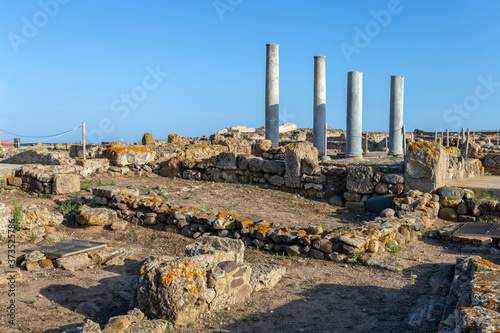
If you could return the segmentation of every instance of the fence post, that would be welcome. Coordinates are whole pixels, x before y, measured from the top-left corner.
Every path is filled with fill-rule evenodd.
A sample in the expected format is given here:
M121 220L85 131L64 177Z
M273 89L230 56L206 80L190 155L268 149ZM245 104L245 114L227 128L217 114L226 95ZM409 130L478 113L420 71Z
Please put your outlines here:
M434 142L437 142L437 136L438 138L437 130L435 130L434 135Z
M460 137L460 132L457 132L457 147L456 145L457 149L459 149Z
M500 133L497 132L497 146L499 146L500 144Z
M385 133L385 148L387 151L388 147L388 136L386 131Z
M86 160L86 139L85 126L85 122L82 122L82 135L83 151L83 159Z
M328 136L327 129L327 124L326 122L324 126L325 132L325 138L324 142L325 140L324 152L324 156L328 156L327 150L328 146L327 141Z
M468 127L467 131L466 140L466 146L465 157L466 159L468 158L469 146L470 134L470 130Z
M403 145L403 154L405 157L406 153L406 136L405 125L403 125L402 128Z
M365 134L365 153L369 152L368 151L368 131L366 131Z
M446 129L446 145L448 148L449 144L449 129Z

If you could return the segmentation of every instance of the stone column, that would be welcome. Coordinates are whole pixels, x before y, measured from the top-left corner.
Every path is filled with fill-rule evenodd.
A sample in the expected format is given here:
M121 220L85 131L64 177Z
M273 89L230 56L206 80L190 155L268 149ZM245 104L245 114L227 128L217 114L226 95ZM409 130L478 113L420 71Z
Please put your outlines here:
M325 136L326 132L325 128L326 120L326 75L325 56L314 56L314 102L313 106L314 111L313 120L313 144L318 150L320 155L325 155Z
M266 79L265 102L265 139L271 140L272 144L278 146L279 144L279 44L266 44L267 51L266 60Z
M347 115L346 138L347 139L346 146L346 157L362 157L362 72L354 71L356 72L348 72L347 95Z
M404 89L404 76L391 76L390 105L390 124L389 129L390 133L389 138L389 150L388 155L403 155L402 143L403 145L402 131L401 131L403 124L403 111Z

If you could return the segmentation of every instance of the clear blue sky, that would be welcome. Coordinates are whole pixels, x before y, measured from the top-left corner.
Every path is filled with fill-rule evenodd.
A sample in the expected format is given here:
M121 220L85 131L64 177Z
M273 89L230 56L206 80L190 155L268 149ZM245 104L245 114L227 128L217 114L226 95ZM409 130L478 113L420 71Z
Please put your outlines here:
M499 129L500 81L500 26L498 20L500 1L441 1L408 0L394 1L317 0L313 1L277 0L196 0L105 1L47 0L36 1L0 0L0 127L11 132L29 135L48 135L74 128L85 120L90 141L111 140L140 141L143 132L150 132L158 139L165 139L169 133L193 136L208 135L223 127L241 125L259 127L264 125L265 44L280 43L280 122L295 122L300 127L312 127L313 83L313 56L325 54L327 65L327 121L330 128L345 128L347 71L363 71L363 130L384 131L388 129L390 75L405 75L404 123L409 130L420 129L427 130L468 127L474 130ZM52 141L77 142L81 136L79 131ZM128 102L122 97L135 93ZM4 133L2 139L12 137Z

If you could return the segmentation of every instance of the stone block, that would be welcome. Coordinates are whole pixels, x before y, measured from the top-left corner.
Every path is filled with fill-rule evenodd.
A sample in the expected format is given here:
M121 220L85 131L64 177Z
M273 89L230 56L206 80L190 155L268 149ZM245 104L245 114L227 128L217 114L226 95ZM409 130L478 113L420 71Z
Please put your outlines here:
M374 192L373 177L375 174L375 170L373 167L364 165L349 165L347 168L347 180L346 185L349 192L354 193L366 194L370 194Z
M107 149L106 153L107 157L112 165L120 167L130 165L130 164L137 165L141 165L151 163L155 160L156 156L156 152L152 148L148 147L121 147L115 146Z
M88 257L87 253L80 253L82 254L78 254L70 256L59 258L53 261L55 266L66 270L73 271L80 267L90 265L92 262L90 258Z
M81 225L88 226L104 226L112 223L118 220L117 212L111 209L105 208L94 208L83 211L76 218L76 222Z
M47 208L43 207L35 207L33 208L29 208L25 210L23 216L19 222L21 228L27 230L31 230L38 227L51 226L55 226L59 225L64 221L64 217L61 213L57 212L50 212Z
M80 191L80 177L75 174L57 174L53 176L52 191L53 194L62 194L75 193Z
M421 142L416 142L409 145L405 159L406 168L405 169L405 186L406 190L419 190L423 192L431 193L440 187L444 186L448 178L449 155L439 143Z

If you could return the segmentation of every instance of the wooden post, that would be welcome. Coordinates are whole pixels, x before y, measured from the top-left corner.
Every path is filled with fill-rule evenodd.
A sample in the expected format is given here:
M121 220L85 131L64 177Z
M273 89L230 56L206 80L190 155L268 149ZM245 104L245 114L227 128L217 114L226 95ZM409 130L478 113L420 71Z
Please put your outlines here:
M449 144L449 129L446 129L446 145L448 148Z
M324 142L325 140L324 152L324 156L328 156L327 150L328 146L327 141L328 136L327 129L327 124L326 122L324 126L325 132L325 138Z
M83 159L86 160L86 139L85 126L85 122L82 122L82 136L83 152Z
M368 131L366 131L365 134L365 152L368 152Z
M465 128L462 128L462 142L465 142Z
M457 132L457 147L456 145L457 149L459 149L460 137L460 132Z
M470 130L468 127L467 131L466 140L466 146L465 157L467 160L468 156L469 146L470 134Z
M385 148L387 151L388 147L388 134L389 133L385 132Z
M437 136L438 138L437 131L438 130L435 130L434 135L434 142L437 142Z
M405 125L403 125L402 128L403 145L403 154L405 157L406 153L406 136Z

